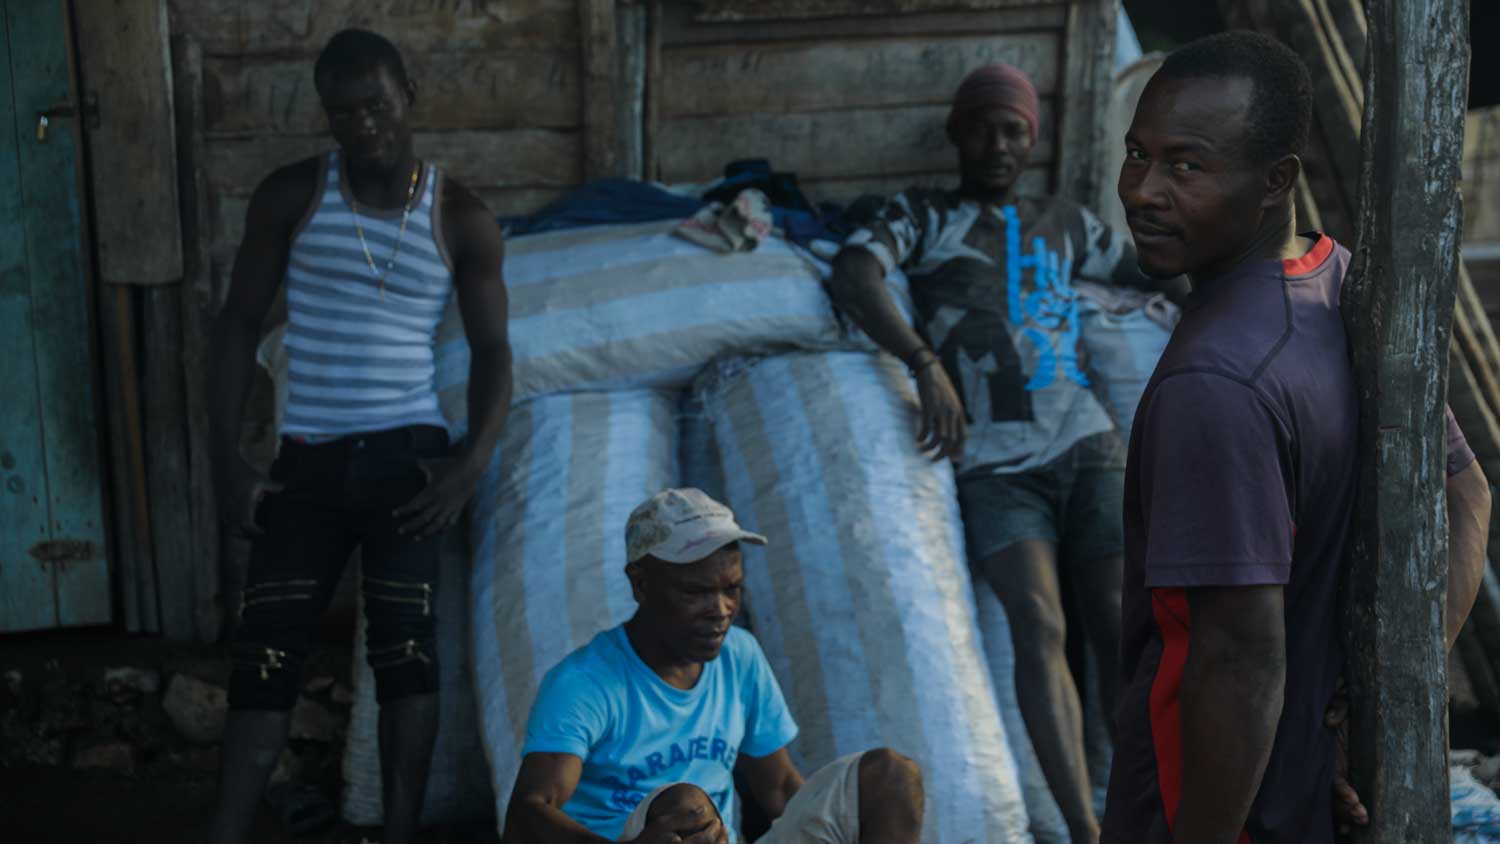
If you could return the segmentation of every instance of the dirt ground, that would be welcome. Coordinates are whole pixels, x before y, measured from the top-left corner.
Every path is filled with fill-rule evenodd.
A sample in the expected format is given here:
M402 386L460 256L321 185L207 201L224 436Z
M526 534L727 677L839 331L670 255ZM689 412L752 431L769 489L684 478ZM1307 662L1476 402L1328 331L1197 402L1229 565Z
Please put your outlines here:
M103 678L109 669L136 668L158 676L163 690L178 672L221 687L227 682L228 659L218 647L174 644L104 631L0 637L0 841L9 844L168 842L200 842L215 800L217 745L185 739L162 710L162 691L145 694L106 688ZM332 702L327 691L318 696L339 728L324 742L292 742L301 764L296 781L314 784L336 803L341 783L342 726L347 724L348 706ZM267 843L359 844L379 841L379 830L340 824L314 837L294 838L264 804L251 841ZM347 684L350 650L346 642L328 642L310 661L306 677L331 677ZM490 844L497 841L493 819L461 827L430 830L427 840L437 844ZM86 761L90 748L109 747L108 763Z
M223 687L227 681L228 659L220 647L183 645L98 631L0 637L0 844L40 844L90 842L117 844L201 841L214 804L218 751L215 744L184 739L164 712L162 693L136 694L109 689L103 679L108 669L137 668L157 675L164 689L177 673ZM292 742L301 764L296 782L314 784L335 803L341 788L342 729L323 742ZM1500 722L1482 714L1460 686L1450 713L1452 745L1500 755ZM267 844L360 844L379 841L379 829L340 824L312 837L294 838L264 804L251 841ZM351 648L333 633L309 662L306 676L347 683ZM493 818L460 827L429 830L426 839L433 844L493 844L498 841ZM313 694L339 724L347 724L348 708L326 691ZM83 763L86 752L105 744L119 752L109 765Z
M160 844L198 841L211 814L215 787L211 777L176 782L54 768L0 769L0 838L11 844L76 844L80 842ZM270 812L262 811L251 840L265 844L292 844L299 841L315 844L358 844L379 841L379 830L342 824L315 837L293 838ZM493 825L479 824L466 829L432 829L428 840L436 844L474 844L498 841Z

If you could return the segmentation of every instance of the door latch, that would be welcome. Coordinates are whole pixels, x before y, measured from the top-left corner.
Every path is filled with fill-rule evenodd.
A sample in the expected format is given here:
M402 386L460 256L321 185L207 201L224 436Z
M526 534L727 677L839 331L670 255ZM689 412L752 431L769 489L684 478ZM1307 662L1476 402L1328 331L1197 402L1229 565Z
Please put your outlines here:
M69 101L37 112L36 134L38 143L46 143L49 138L49 132L53 119L78 116L78 111L73 102ZM82 114L89 129L97 129L99 125L99 113L97 95L90 90L84 94Z
M97 556L94 544L86 540L64 539L38 542L29 549L30 555L43 565L89 560Z

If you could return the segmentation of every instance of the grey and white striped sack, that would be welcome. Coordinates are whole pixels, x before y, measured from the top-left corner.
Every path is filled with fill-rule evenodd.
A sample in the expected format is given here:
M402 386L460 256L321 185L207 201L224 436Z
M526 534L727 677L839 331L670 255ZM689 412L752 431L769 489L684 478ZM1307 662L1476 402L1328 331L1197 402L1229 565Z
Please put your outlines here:
M798 348L830 348L844 341L815 266L788 242L772 237L750 252L719 254L671 234L680 220L582 228L515 238L508 241L505 268L510 310L509 330L514 353L515 397L561 392L687 386L703 366L718 357ZM469 354L457 308L452 303L437 331L436 350L440 399L449 418L461 417Z
M626 621L636 608L626 576L624 531L630 510L656 492L676 484L678 476L677 394L653 390L540 396L514 406L499 446L470 512L474 556L471 583L472 654L482 743L490 765L496 809L502 822L518 770L528 714L544 673L599 632Z
M698 386L721 455L729 505L746 528L769 536L769 547L746 547L747 604L754 629L802 730L791 751L804 772L848 753L886 745L917 760L925 773L928 800L923 839L928 844L1012 844L1031 840L1021 789L979 636L951 469L920 454L915 443L918 409L912 385L898 361L864 352L798 354L719 364Z

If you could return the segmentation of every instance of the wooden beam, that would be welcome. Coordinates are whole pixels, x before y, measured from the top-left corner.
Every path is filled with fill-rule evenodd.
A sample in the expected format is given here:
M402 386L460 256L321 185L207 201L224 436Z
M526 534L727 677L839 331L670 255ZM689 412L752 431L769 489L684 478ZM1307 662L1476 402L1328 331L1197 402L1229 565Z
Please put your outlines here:
M944 128L948 105L785 114L740 115L663 119L656 140L660 177L669 182L703 181L719 177L726 162L742 158L768 158L776 168L796 172L804 180L888 177L953 169L955 154ZM1056 161L1055 110L1051 99L1042 99L1040 113L1040 139L1030 158L1032 166Z
M199 641L213 641L223 628L224 616L219 587L220 540L210 455L210 435L206 393L208 378L210 328L218 305L214 292L211 255L212 234L205 169L204 112L205 67L201 48L190 38L178 35L171 40L177 134L179 201L185 245L184 278L181 294L181 351L186 431L191 562L194 570L194 630Z
M1354 834L1360 844L1450 841L1443 620L1447 574L1443 407L1448 373L1449 340L1458 275L1461 209L1457 193L1469 59L1466 0L1369 0L1357 246L1343 301L1359 386L1361 471L1347 582L1348 677L1351 694L1351 779L1370 810L1371 823Z
M99 277L103 282L151 285L174 283L182 278L182 251L174 143L174 123L168 52L168 24L165 0L99 0L75 18L84 90L97 96L98 124L86 132L91 159L92 195ZM94 119L85 115L86 126Z
M576 48L493 50L443 50L410 56L407 60L409 74L419 90L411 115L412 127L425 131L450 129L573 128L579 124L579 68ZM314 57L300 54L263 56L206 56L203 62L203 98L198 106L208 137L258 136L272 133L324 135L328 122L313 83Z
M1020 6L1035 5L1036 0L753 0L696 0L697 20L723 22L868 16L891 16L933 12L973 12Z
M577 0L333 0L277 0L273 2L237 0L170 0L174 33L189 36L201 45L206 55L302 54L310 60L335 33L347 27L371 28L392 39L410 62L417 53L449 49L472 49L498 51L576 44ZM91 6L97 0L83 0Z
M570 187L580 182L582 157L580 138L576 132L533 129L493 131L415 132L414 139L418 154L445 169L453 177L471 189L538 187ZM278 167L321 153L331 147L331 141L324 135L293 136L270 135L251 139L211 140L207 143L206 166L211 189L218 194L248 197L262 178Z
M651 50L650 21L651 14L646 0L623 0L617 8L617 49L620 67L620 92L616 99L621 138L621 176L642 180L645 176L644 140L646 123L645 110L649 55Z
M948 106L963 77L982 64L1003 60L1027 72L1043 98L1055 94L1060 86L1061 32L1032 32L1012 35L968 34L911 39L842 39L833 43L808 41L768 42L669 48L664 66L662 112L666 118L744 114L777 114L922 105Z
M948 12L874 16L849 16L815 19L777 19L725 22L706 22L696 19L691 4L678 2L662 3L654 0L661 8L661 41L669 48L688 45L734 44L746 42L801 41L828 43L857 38L914 38L950 35L1010 34L1033 31L1062 31L1066 24L1068 6L1059 2L982 11Z
M157 586L163 635L174 640L191 640L197 638L199 556L193 546L185 393L182 356L182 284L142 289L142 337L144 349L144 427L147 464L147 488L151 501L152 543L157 572Z
M581 56L581 101L584 142L583 174L585 181L622 175L622 132L618 102L621 92L615 10L615 0L579 0Z
M644 177L649 180L661 180L661 169L659 157L661 126L661 104L663 69L663 43L667 11L662 0L650 0L645 61L645 84L643 110L642 150Z
M101 337L105 416L108 431L111 516L117 565L117 580L126 631L134 633L156 633L160 631L155 565L152 553L150 507L147 487L141 415L140 384L132 287L102 284L99 289L98 311Z
M1102 172L1110 98L1113 91L1114 56L1119 0L1075 0L1070 4L1063 60L1065 69L1061 104L1057 193L1082 204L1093 205L1105 176Z

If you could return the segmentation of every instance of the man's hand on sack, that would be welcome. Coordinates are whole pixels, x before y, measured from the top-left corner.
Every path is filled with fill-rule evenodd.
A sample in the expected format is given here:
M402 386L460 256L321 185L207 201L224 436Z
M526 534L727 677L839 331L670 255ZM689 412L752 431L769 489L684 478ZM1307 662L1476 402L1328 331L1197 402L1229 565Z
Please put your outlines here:
M484 467L467 458L452 457L432 460L418 460L418 467L426 477L426 485L414 498L394 511L393 516L404 520L397 529L401 535L413 535L420 541L456 524L476 490Z
M282 491L283 485L273 480L243 459L236 457L228 481L218 497L221 521L232 534L240 536L260 536L264 531L262 525L257 524L256 517L259 506L267 495Z
M1335 695L1325 711L1325 726L1335 732L1335 764L1332 788L1332 808L1335 824L1340 834L1347 834L1352 826L1366 826L1369 822L1368 810L1363 805L1357 792L1348 781L1348 756L1347 752L1348 730L1348 699L1344 681L1340 679Z
M931 452L934 462L946 459L955 460L962 454L966 435L965 413L957 393L946 372L940 364L933 362L917 370L916 377L922 415L920 431L917 436L919 447L925 452Z
M728 844L728 833L716 814L708 811L702 806L675 811L659 817L646 826L645 830L634 840L633 844Z

